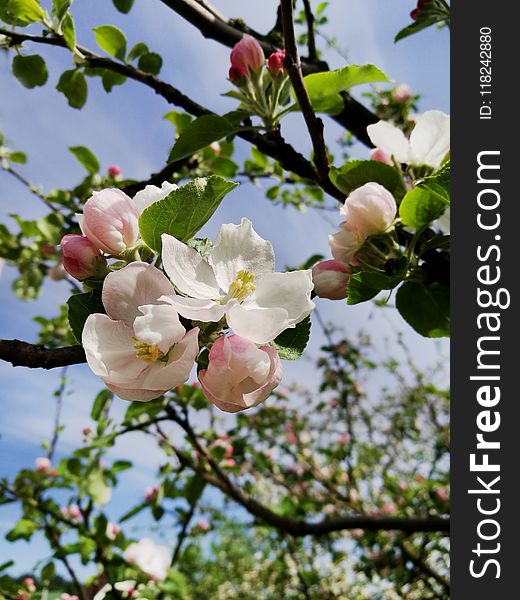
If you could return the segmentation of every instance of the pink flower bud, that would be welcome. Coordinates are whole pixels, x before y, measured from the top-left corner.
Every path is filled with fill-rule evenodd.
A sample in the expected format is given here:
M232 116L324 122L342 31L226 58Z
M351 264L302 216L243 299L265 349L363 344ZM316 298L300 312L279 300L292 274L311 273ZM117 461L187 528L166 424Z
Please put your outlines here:
M203 391L207 399L225 412L237 412L257 405L265 400L280 382L282 377L282 369L277 350L271 346L265 345L259 347L248 339L235 335L219 337L210 349L208 370L200 370L199 377Z
M27 577L23 579L23 582L28 592L33 593L37 590L36 586L33 579L31 577Z
M390 165L393 165L392 161L390 156L389 156L379 148L376 148L372 149L369 155L370 160L378 161L379 162Z
M350 435L348 434L341 434L338 439L338 442L342 445L348 445L350 441Z
M135 246L139 233L138 224L139 212L134 202L123 191L113 188L109 188L95 193L88 199L84 206L83 213L83 229L85 234L94 245L105 253L117 255L129 248Z
M340 226L341 229L335 234L329 236L328 242L331 249L332 256L340 263L347 265L351 264L356 253L363 244L366 238L362 233L349 227L347 223L343 222Z
M321 261L314 266L312 270L312 276L314 284L314 290L319 297L326 298L333 300L345 299L347 292L347 285L350 275L349 269L343 264L335 260Z
M68 508L68 517L75 521L80 521L82 517L82 514L80 509L78 505L74 504L70 504Z
M151 503L154 502L158 495L159 491L159 490L158 486L151 486L145 490L145 499L147 503Z
M219 142L213 142L208 146L218 155L220 155L222 150L220 145Z
M377 234L382 234L392 225L397 213L397 208L395 200L392 194L380 184L374 182L370 182L353 191L348 197L340 212L344 217L349 230L353 230L366 237Z
M197 523L198 528L204 531L208 530L210 526L208 522L204 519L202 519Z
M383 512L387 513L388 514L393 513L396 511L396 507L394 503L392 502L388 502L384 504L382 508Z
M449 495L446 489L444 488L440 488L436 490L436 494L439 500L443 502L447 502L449 499Z
M117 165L113 165L109 166L107 171L110 176L117 177L121 175L121 168Z
M57 476L57 470L55 469L51 469L49 472L49 476L53 478Z
M225 447L225 451L224 455L227 457L231 457L233 455L234 451L234 449L232 445L228 445Z
M55 250L55 246L52 244L48 243L41 245L41 249L44 254L50 255L54 254Z
M292 444L297 443L298 439L296 435L293 433L289 433L285 436L287 442Z
M265 56L261 46L256 39L246 33L242 38L233 48L230 55L231 65L236 68L243 69L247 75L250 71L257 71L265 64Z
M236 466L236 461L232 458L228 458L223 461L224 466L229 467L227 468L232 468Z
M285 48L280 51L273 52L268 59L268 68L272 75L276 75L279 73L285 73L284 62L286 54Z
M412 93L410 87L406 84L401 84L392 89L392 98L397 102L402 103L406 102L412 98Z
M239 87L246 84L248 76L248 71L240 67L231 66L228 73L228 77L230 81Z
M117 537L121 531L121 527L115 523L109 522L108 521L105 534L108 539L112 541L114 541Z
M63 257L63 265L66 271L76 279L81 280L94 275L99 268L100 264L103 259L98 249L87 237L75 234L66 234L61 241L61 249Z
M50 459L46 457L38 457L35 461L35 465L36 471L42 473L46 473L52 468L52 464Z

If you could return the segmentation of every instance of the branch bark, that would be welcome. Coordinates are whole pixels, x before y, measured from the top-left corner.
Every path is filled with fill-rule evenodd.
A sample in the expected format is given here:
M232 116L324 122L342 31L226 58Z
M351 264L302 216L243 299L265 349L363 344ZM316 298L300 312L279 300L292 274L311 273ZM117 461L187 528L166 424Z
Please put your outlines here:
M0 359L9 362L14 366L22 366L32 368L52 369L86 362L84 350L81 345L51 349L41 345L37 345L18 340L0 340Z

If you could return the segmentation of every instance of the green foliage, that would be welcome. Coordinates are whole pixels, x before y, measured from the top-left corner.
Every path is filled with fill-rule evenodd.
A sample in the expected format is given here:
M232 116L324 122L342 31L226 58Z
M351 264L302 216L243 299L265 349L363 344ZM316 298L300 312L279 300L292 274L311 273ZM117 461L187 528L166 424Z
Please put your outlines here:
M89 315L95 313L106 313L101 300L101 294L95 290L90 292L72 295L67 302L68 308L68 317L70 326L77 341L81 344L81 336L84 324Z
M60 23L60 26L63 37L69 48L74 51L76 44L76 40L75 27L73 19L70 13L66 13Z
M24 27L36 22L42 22L45 17L45 13L37 0L0 0L0 18L6 23L16 26Z
M227 181L217 176L207 178L198 178L187 184L173 191L165 198L153 204L144 210L139 220L139 227L142 238L149 247L160 252L161 244L161 234L167 233L182 241L186 241L195 235L213 214L225 196L239 184Z
M84 75L82 71L78 69L74 69L63 72L56 87L58 91L64 94L67 99L68 103L72 108L81 109L86 102L88 93L88 86Z
M204 115L199 117L184 127L169 157L169 162L176 161L191 155L212 143L237 132L241 128L236 125L225 118L217 115Z
M407 193L402 200L399 210L400 216L404 225L418 229L426 227L441 215L449 204L450 200L450 165L448 163L435 174L420 181L418 185Z
M341 191L347 195L355 189L369 182L376 182L382 185L393 194L403 185L401 177L395 168L377 161L369 160L354 160L348 162L340 168L332 168L329 173L330 181Z
M89 474L86 481L86 491L96 504L101 505L107 504L110 500L111 496L111 489L107 484L104 477L102 469L94 469Z
M417 332L426 337L447 337L450 333L450 315L449 288L438 283L428 285L414 281L407 281L399 288L396 298L396 306L401 315Z
M431 0L423 5L418 12L416 18L413 23L400 30L393 40L397 42L405 38L433 25L438 24L449 26L450 22L450 8L444 0Z
M40 55L18 55L13 58L12 71L16 78L27 88L31 89L39 86L43 86L48 80L48 73L45 61Z
M117 10L121 12L122 13L129 13L134 3L134 0L113 0L113 3Z
M68 147L71 152L77 159L84 168L91 174L95 174L99 172L100 166L99 162L94 154L87 147L81 146Z
M310 317L307 317L294 327L286 330L281 334L270 344L278 350L279 358L286 360L296 360L301 356L309 340L310 335L311 323Z
M96 41L99 47L110 55L124 62L126 54L126 38L123 32L113 25L104 25L93 28Z
M313 106L316 111L321 112L326 112L330 114L336 114L342 110L343 106L343 102L340 93L348 90L355 86L367 83L390 81L385 74L373 65L368 64L366 65L351 65L332 71L307 75L304 79L305 85Z
M158 75L162 67L162 59L160 55L152 52L148 52L140 56L138 60L138 68L143 71L154 75Z

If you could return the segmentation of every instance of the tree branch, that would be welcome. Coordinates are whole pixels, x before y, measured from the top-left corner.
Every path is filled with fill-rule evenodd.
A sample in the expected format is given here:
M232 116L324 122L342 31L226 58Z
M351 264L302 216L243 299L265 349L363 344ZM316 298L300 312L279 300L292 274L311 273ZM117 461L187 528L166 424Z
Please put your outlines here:
M315 28L314 30L315 19L310 2L310 0L303 0L305 16L307 24L307 43L309 55L309 60L313 62L317 60L317 54L315 38Z
M229 20L225 21L219 19L195 0L160 0L166 5L198 29L204 37L217 41L229 47L233 47L241 38L245 31L257 39L261 45L266 55L278 49L268 40L269 36L263 36L246 27L239 29L233 26ZM338 114L332 117L337 122L348 130L360 141L369 147L373 147L367 133L367 126L379 122L379 117L353 98L348 93L343 93L344 109ZM316 72L329 70L328 64L322 61L315 63L302 61L302 70L304 75Z
M317 118L312 107L311 102L304 83L294 30L292 0L281 0L282 19L286 53L284 64L290 79L312 141L314 152L314 161L321 181L328 180L329 162L323 134L323 123L321 119Z
M86 359L83 347L80 345L50 349L41 345L37 345L18 340L4 340L0 339L0 359L9 362L14 366L22 366L32 368L36 368L51 369L76 364L85 363Z
M254 145L263 153L278 161L283 168L296 174L304 179L313 181L321 186L323 190L341 202L345 199L344 195L335 188L330 181L321 179L313 165L282 138L278 132L262 135L254 131L238 131L237 136ZM194 116L215 115L212 111L195 102L176 88L153 75L140 70L130 65L99 56L87 49L78 46L78 50L84 55L86 66L104 69L118 73L148 86L170 103L182 108ZM0 28L0 34L12 39L14 45L25 41L56 46L67 49L65 42L60 38L29 35Z
M169 406L168 413L171 417L186 433L191 442L208 463L216 477L199 467L189 458L172 445L176 455L182 464L200 473L207 483L219 489L242 506L251 514L263 522L295 537L311 535L322 535L344 530L349 530L358 528L372 531L385 530L399 530L407 533L420 532L449 532L450 523L448 519L432 515L424 518L380 517L372 517L361 515L355 515L313 522L292 519L282 516L244 494L230 479L199 441L197 435L187 420L180 417L173 408Z

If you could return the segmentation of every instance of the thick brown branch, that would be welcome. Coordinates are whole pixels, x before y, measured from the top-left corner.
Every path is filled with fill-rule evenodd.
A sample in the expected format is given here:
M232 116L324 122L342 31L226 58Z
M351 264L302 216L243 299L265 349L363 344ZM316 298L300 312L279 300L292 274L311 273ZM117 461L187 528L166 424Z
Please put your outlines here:
M204 37L215 40L229 47L234 46L243 36L244 31L256 37L267 55L277 48L266 39L267 36L263 36L246 27L239 29L233 26L229 20L225 21L218 18L194 0L160 0L198 29ZM352 133L356 138L367 146L372 147L372 144L367 134L367 126L377 122L380 118L345 92L342 96L344 101L344 109L332 118ZM316 72L329 70L328 65L322 61L315 63L302 61L302 70L304 75Z
M320 178L313 165L303 156L299 153L278 134L270 134L262 135L254 131L239 131L237 136L254 145L262 152L278 161L285 170L290 171L303 178L318 183L329 194L343 203L345 197L327 180ZM170 103L180 107L194 116L216 114L194 101L174 87L152 75L127 64L117 62L97 55L85 48L78 48L85 58L86 66L104 69L118 73L148 86ZM12 40L14 44L19 44L25 41L51 45L66 48L65 42L60 38L36 36L0 29L0 35L4 35Z
M40 345L36 345L14 339L16 340L0 340L0 359L9 362L14 366L22 366L32 368L36 368L51 369L86 362L85 354L82 346L78 345L74 346L50 349Z
M385 530L399 530L407 533L420 532L449 532L450 523L448 519L436 516L430 516L422 518L382 517L377 518L361 515L355 515L323 520L315 523L287 518L273 511L242 492L223 471L206 449L199 441L198 437L188 422L177 415L176 411L172 410L168 413L176 423L182 427L195 447L206 460L216 476L216 478L200 467L184 454L172 446L181 464L199 472L206 482L220 490L246 509L249 513L261 521L282 531L296 537L311 535L322 535L344 530L363 529L372 531Z
M314 152L314 161L321 181L328 180L329 163L323 133L323 123L321 119L317 118L312 107L311 102L304 83L294 30L292 0L281 0L282 19L286 53L284 64L286 68L303 115L312 141Z

